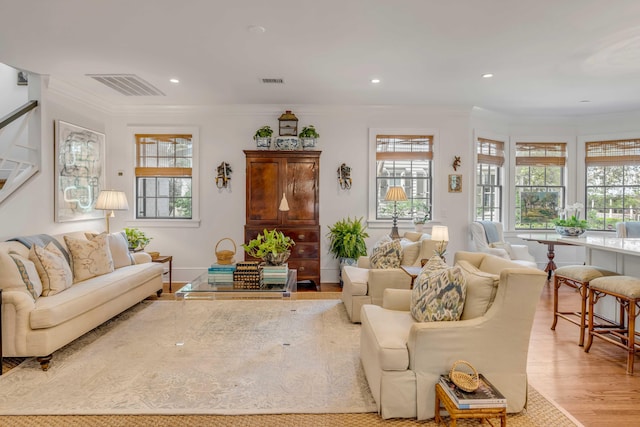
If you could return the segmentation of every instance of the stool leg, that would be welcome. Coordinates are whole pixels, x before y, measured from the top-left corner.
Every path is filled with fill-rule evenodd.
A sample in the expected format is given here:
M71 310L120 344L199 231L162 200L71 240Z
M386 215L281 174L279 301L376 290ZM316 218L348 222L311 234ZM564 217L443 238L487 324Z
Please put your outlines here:
M553 316L553 321L552 325L550 329L555 330L557 324L558 318L557 314L558 310L558 289L560 285L559 281L558 280L558 276L554 275L553 284L554 284L553 289L554 287L553 296L553 312L554 312Z
M580 331L579 346L584 346L584 341L585 333L587 309L588 287L588 283L582 282L580 287L581 301L581 310Z
M635 347L635 328L636 306L637 300L633 299L629 301L628 308L628 337L627 344L628 348L627 373L629 374L633 374L634 365Z
M585 352L589 352L593 340L594 318L593 320L594 314L594 295L595 291L589 288L589 297L588 320L588 330L587 343L584 349Z

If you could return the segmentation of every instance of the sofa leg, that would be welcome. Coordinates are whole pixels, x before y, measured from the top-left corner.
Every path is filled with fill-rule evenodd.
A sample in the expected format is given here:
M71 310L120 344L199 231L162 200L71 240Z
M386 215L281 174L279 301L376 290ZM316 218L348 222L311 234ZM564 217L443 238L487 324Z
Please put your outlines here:
M49 367L49 362L50 362L52 358L52 354L49 355L41 357L37 357L37 360L40 364L43 371L47 371Z

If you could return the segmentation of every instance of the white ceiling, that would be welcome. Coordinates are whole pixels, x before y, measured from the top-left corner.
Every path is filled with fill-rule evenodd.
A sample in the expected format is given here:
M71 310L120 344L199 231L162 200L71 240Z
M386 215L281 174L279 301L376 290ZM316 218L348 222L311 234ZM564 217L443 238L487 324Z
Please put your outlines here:
M339 105L426 105L481 108L518 115L578 115L640 110L640 0L230 0L100 0L0 0L0 62L28 71L46 75L81 92L87 92L109 105L316 104ZM126 97L84 75L104 73L136 74L165 93L165 97ZM261 78L284 78L285 85L263 85ZM266 28L264 34L248 31L254 24ZM369 82L374 76L382 80L377 86ZM486 72L495 73L492 79L480 78ZM182 82L176 85L168 82L173 76Z

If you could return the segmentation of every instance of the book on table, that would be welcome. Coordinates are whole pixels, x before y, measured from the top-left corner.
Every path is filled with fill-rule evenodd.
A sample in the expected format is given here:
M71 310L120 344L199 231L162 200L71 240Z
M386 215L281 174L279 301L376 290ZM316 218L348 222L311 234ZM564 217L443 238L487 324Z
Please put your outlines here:
M503 394L481 374L479 376L479 385L478 389L472 392L466 392L455 385L450 379L448 375L441 375L439 383L445 392L456 406L460 409L500 408L507 406L507 401Z

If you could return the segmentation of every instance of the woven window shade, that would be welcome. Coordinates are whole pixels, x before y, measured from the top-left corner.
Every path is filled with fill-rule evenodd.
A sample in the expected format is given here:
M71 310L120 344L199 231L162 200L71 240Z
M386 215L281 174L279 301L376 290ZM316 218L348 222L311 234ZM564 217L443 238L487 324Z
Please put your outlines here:
M560 166L564 167L566 164L566 143L516 143L516 166Z
M478 138L477 149L477 160L479 164L489 164L499 166L503 166L504 162L504 142L482 138Z
M184 134L136 134L136 162L135 175L138 177L150 177L154 176L173 177L188 177L192 176L192 170L191 166L192 162L192 135ZM183 146L178 149L178 145Z
M586 155L585 162L587 166L613 166L640 165L640 140L613 140L609 141L586 142Z
M433 157L432 144L433 146L433 137L422 135L376 135L376 161L403 160L431 160Z

